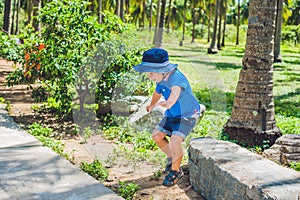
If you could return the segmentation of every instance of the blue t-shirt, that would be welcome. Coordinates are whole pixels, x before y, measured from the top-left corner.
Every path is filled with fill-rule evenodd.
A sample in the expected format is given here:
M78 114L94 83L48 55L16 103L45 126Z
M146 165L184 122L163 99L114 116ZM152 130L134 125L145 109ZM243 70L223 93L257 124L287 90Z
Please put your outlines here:
M166 110L165 115L167 117L177 117L179 118L190 117L196 112L200 110L200 106L196 98L192 92L191 86L190 85L186 77L177 69L169 76L168 80L164 80L160 83L156 83L156 92L163 95L163 96L167 101L171 93L171 89L173 86L177 86L181 87L181 92L179 97L175 104L169 109Z

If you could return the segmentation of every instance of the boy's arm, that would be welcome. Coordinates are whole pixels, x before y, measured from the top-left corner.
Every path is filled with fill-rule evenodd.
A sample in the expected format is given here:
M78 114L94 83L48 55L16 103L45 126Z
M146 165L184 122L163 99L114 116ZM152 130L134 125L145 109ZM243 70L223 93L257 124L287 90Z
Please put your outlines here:
M148 112L151 112L154 107L156 104L160 99L162 95L163 94L160 94L155 91L154 90L152 97L152 99L150 105L147 106L146 109Z
M167 108L168 109L169 109L175 104L179 97L182 89L181 88L180 86L173 86L171 89L171 93L167 101L161 102L157 105L160 105Z

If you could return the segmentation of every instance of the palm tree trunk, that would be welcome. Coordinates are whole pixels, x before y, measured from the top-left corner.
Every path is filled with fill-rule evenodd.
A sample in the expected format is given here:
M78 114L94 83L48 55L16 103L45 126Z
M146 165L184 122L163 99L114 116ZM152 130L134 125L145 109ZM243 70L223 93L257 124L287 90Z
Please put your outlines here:
M32 5L32 0L28 0L27 5L27 24L31 24L32 12L32 8L33 10Z
M40 29L40 25L37 19L38 13L41 7L41 0L33 0L33 16L32 25L35 30L35 31L40 32L41 28Z
M166 9L166 0L162 0L161 9L160 19L158 32L157 36L157 40L155 44L155 47L161 47L162 43L163 36L164 26L165 11Z
M243 62L243 68L240 73L239 81L237 87L231 116L224 127L224 132L229 134L229 139L236 140L241 144L245 144L249 146L261 145L268 140L270 145L274 144L275 140L282 134L276 124L275 115L273 89L273 57L275 25L276 5L276 1L271 1L251 0L249 8L250 12L247 34L247 40Z
M102 24L102 12L101 14L102 10L102 0L98 0L98 7L97 12L98 20L99 24Z
M208 23L208 37L207 42L210 42L210 37L211 33L210 28L211 30L211 20L213 9L212 10L212 5L210 2L209 6L210 10L209 12Z
M239 34L240 20L240 0L238 0L238 12L237 17L238 17L237 21L237 25L236 40L236 45L239 45Z
M165 32L169 33L170 26L171 12L171 8L172 0L169 0L168 11L167 27L167 31Z
M212 40L209 48L208 49L208 53L211 54L216 54L218 51L218 47L217 49L216 43L217 27L218 21L219 5L219 0L216 0L215 3L216 6L215 7L214 25L213 30Z
M160 8L161 0L158 0L157 4L156 17L156 22L154 35L153 44L155 45L157 42L157 38L159 26L160 18Z
M225 4L224 7L225 5L223 12L224 21L223 22L223 28L222 37L222 41L221 46L224 47L225 47L225 36L226 30L227 16L226 17L227 11L227 6L228 0L225 0Z
M280 50L281 36L282 20L283 4L283 0L277 0L277 4L276 21L276 27L275 36L274 53L274 62L282 62L282 58L280 54Z
M16 23L15 34L19 34L19 19L21 4L21 0L18 0L17 9Z
M192 16L192 39L191 43L194 43L195 37L195 32L196 18L196 7L195 3L196 4L195 0L193 0Z
M10 26L10 21L11 5L11 0L5 0L4 15L3 31L5 31L9 36L10 34L9 30Z
M185 38L185 30L186 16L186 8L187 0L184 0L184 8L183 21L182 36L182 40L180 42L179 46L183 46L183 42Z
M124 0L120 0L120 17L123 22L124 20Z
M219 25L218 29L217 40L218 40L217 45L218 50L221 50L221 40L222 24L222 18L223 12L222 14L223 10L223 0L219 0L219 14L218 19L219 17L219 22L218 26Z
M151 0L150 5L150 15L149 19L150 17L149 22L149 30L150 32L152 28L152 24L153 10L153 0Z
M11 31L10 29L11 34L14 34L15 18L16 8L17 5L15 4L17 3L16 0L14 0L13 3L12 19L11 22L12 20L11 27Z

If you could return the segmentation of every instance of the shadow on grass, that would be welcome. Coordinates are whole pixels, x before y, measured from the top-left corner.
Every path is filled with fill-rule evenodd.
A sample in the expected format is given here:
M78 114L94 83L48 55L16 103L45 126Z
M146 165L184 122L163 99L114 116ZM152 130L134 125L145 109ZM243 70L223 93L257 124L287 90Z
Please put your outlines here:
M289 117L291 116L298 117L300 118L300 102L296 101L288 100L286 99L300 95L300 88L299 88L295 91L297 92L291 92L283 95L277 96L274 97L276 113L279 113L284 116Z

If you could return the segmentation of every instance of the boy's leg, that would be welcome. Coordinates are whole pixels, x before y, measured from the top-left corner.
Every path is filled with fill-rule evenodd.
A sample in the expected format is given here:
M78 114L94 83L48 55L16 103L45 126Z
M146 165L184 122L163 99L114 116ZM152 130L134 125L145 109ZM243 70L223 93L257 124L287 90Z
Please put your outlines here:
M172 161L172 170L179 171L180 171L180 167L183 156L183 152L182 145L183 138L181 136L177 135L172 135L170 141L169 145L169 149L171 153Z
M152 137L153 139L161 150L166 154L168 158L173 156L172 155L169 147L169 142L166 138L166 133L164 133L156 129L153 132Z

